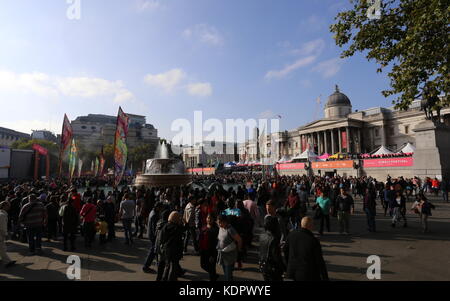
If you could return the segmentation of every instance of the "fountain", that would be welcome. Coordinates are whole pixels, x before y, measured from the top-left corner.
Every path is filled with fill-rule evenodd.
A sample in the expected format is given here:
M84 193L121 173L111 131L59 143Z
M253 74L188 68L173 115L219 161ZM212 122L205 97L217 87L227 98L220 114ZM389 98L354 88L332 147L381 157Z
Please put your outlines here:
M144 173L137 176L134 185L138 187L144 186L147 187L165 187L185 185L191 183L191 176L185 172L185 164L179 159L173 158L169 158L169 152L167 144L163 140L163 143L159 144L157 148L155 158L147 160Z

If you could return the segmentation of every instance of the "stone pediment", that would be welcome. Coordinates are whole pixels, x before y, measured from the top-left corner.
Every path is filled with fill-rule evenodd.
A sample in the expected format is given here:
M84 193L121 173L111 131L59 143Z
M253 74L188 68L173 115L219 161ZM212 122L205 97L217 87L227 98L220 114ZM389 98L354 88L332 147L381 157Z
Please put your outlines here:
M334 124L339 121L346 121L347 119L345 118L343 119L323 119L317 120L303 126L298 128L298 130L302 130L309 129L317 127L329 125Z

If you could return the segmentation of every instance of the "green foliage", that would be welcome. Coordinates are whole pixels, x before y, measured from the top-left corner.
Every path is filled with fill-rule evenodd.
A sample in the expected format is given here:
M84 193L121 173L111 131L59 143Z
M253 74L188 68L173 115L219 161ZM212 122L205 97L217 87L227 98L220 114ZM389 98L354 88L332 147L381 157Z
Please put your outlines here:
M391 67L388 75L391 81L390 88L381 92L385 97L398 95L393 102L399 109L407 109L413 100L421 96L425 98L444 95L439 106L450 105L449 94L450 87L449 64L449 31L450 9L448 0L381 0L382 18L370 20L367 16L367 11L372 1L360 0L349 0L354 5L351 10L339 13L336 17L337 23L329 28L335 34L334 39L339 47L349 44L348 48L341 53L342 58L353 56L357 52L365 52L367 60L374 60L380 65L376 72L381 72L387 67ZM430 91L424 94L424 89Z

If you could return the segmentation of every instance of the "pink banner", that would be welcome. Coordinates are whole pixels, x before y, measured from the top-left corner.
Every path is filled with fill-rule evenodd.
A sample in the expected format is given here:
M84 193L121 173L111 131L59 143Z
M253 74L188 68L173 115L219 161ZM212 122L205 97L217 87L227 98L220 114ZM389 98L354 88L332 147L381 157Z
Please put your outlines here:
M277 170L283 170L300 169L304 169L305 165L305 163L280 163L282 164L277 164Z
M44 155L44 156L48 154L48 150L45 148L37 144L33 144L32 148L37 151L38 151L39 154Z
M187 171L187 173L213 173L215 172L215 168L188 168Z
M401 167L412 166L414 165L413 158L411 157L405 157L403 158L395 158L375 159L371 159L363 160L363 166L364 168L377 167Z

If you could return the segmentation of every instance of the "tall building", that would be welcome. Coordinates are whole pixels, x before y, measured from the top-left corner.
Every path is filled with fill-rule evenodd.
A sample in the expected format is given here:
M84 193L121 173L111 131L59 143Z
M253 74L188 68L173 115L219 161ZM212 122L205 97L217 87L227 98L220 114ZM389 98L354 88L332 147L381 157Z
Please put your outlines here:
M360 111L353 111L351 102L348 96L341 92L337 85L334 92L330 95L324 109L324 118L312 122L291 130L278 133L277 143L279 143L279 159L283 156L297 156L310 147L315 153L320 155L325 153L334 154L338 152L352 154L370 153L380 147L384 146L395 152L408 143L416 146L416 135L414 130L417 125L425 120L425 115L421 108L421 100L415 100L407 111L398 110L393 107L386 108L382 107L375 107ZM253 139L245 142L240 148L240 160L255 159L257 154L258 142ZM441 121L450 126L450 108L443 108L441 112ZM267 142L272 141L268 135Z
M29 139L32 137L28 134L16 131L6 128L0 127L0 146L7 147L11 147L12 143L21 139Z
M187 168L191 168L201 166L207 167L208 166L213 166L217 163L225 163L238 160L238 153L237 144L233 143L213 141L203 141L202 143L198 143L193 146L183 148L183 160Z
M98 114L90 114L87 116L82 116L78 117L73 121L71 123L73 130L73 134L78 143L86 148L99 149L104 145L114 143L114 139L117 117L113 116ZM145 116L131 114L127 114L129 117L129 130L127 138L127 145L132 148L144 144L149 144L154 145L155 149L159 139L157 129L151 124L147 124Z
M59 143L59 142L56 135L50 131L46 130L33 130L31 135L31 139L36 139L45 140L57 143Z
M329 96L324 109L324 118L314 121L291 130L267 135L266 139L248 140L239 147L240 161L264 160L265 149L276 149L276 160L282 159L286 161L290 158L309 161L309 155L313 157L328 154L333 155L339 153L344 154L338 162L330 161L297 162L293 164L276 165L280 174L319 174L332 176L336 174L347 176L358 176L365 175L383 179L389 175L395 177L401 176L408 177L418 176L422 178L429 177L435 177L441 179L446 177L450 178L450 164L448 157L450 150L450 107L443 108L440 113L440 122L433 122L427 119L421 108L421 100L414 100L408 110L398 110L393 107L386 108L380 107L371 108L360 111L353 111L351 99L336 87L335 92ZM393 155L371 158L367 155L379 150L382 145L384 153L397 153L406 146L413 150L404 155Z

